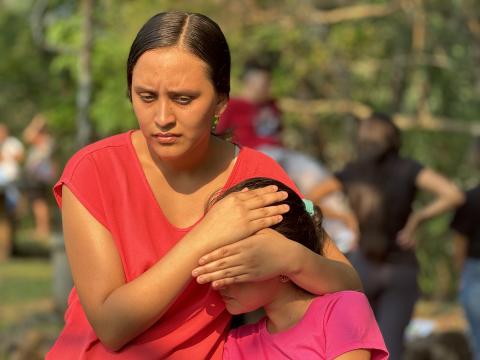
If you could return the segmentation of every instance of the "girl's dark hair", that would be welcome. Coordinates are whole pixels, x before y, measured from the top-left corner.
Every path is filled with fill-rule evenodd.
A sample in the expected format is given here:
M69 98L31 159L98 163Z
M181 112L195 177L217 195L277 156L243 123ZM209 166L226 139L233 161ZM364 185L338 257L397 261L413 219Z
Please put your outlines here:
M128 97L131 98L132 72L139 58L146 51L165 47L178 46L188 51L202 60L208 65L208 74L217 93L228 96L230 91L230 68L231 64L229 48L225 37L220 28L214 21L202 14L183 12L163 12L153 16L143 25L132 44L127 62Z
M289 239L298 242L316 253L323 254L324 232L322 225L323 216L319 207L314 206L314 215L312 216L307 212L303 201L297 193L283 183L273 179L261 177L248 179L230 188L224 192L218 195L210 202L209 207L231 193L240 191L245 188L254 189L272 185L276 185L280 191L284 191L288 193L287 199L272 205L285 204L289 205L290 209L287 213L283 214L283 220L279 223L271 227Z

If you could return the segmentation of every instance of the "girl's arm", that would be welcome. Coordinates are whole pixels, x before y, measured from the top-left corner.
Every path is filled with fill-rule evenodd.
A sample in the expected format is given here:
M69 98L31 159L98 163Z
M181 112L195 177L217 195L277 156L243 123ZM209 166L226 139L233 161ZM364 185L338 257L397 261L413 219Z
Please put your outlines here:
M288 205L264 207L265 206L283 200L286 194L271 187L249 191L226 197L212 208L200 224L175 245L164 257L141 275L126 283L121 260L110 232L94 218L67 187L62 187L62 216L66 250L72 272L74 282L83 308L89 321L102 343L112 350L117 350L158 321L191 279L191 272L201 255L216 248L221 244L226 244L249 235L264 227L281 221L281 213L288 211Z
M459 188L452 182L445 177L434 171L428 168L423 168L416 177L416 186L421 189L434 194L435 198L432 202L421 208L412 212L404 228L399 232L397 240L400 245L405 248L410 248L414 247L416 243L414 234L419 225L432 218L455 208L462 204L465 199L463 194Z
M335 360L370 360L371 358L371 353L369 350L363 349L359 349L351 351L350 351L343 354L335 358Z
M200 258L200 265L192 273L200 284L212 282L212 286L217 289L233 283L264 280L280 275L286 275L299 286L314 294L321 294L344 290L362 290L362 285L357 273L346 258L329 238L324 241L324 257L299 244L286 238L275 230L269 229L264 229L245 239L218 249Z

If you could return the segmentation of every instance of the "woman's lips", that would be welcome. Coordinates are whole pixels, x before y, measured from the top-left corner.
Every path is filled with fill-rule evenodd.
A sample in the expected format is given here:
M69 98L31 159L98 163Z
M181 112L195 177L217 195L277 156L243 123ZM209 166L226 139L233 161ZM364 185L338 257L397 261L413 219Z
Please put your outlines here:
M157 134L153 134L153 138L159 143L164 144L171 144L176 142L180 136L181 135L170 133L155 133Z

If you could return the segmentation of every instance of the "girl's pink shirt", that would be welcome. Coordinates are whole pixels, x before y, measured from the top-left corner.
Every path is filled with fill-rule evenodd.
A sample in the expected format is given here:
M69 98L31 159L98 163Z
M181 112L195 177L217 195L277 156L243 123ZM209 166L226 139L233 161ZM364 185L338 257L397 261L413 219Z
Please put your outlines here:
M196 225L181 229L171 224L163 213L151 190L131 142L131 131L107 138L87 146L76 153L68 162L61 177L54 187L54 195L60 208L62 203L62 186L67 186L93 217L109 231L115 243L122 262L126 282L132 281L158 261ZM108 351L99 340L84 313L75 288L71 292L65 317L65 326L53 347L47 355L46 359L102 359L221 359L230 318L220 297L209 285L198 285L193 279L160 320L116 353ZM294 185L279 165L265 155L248 148L241 148L235 165L224 187L228 188L248 178L262 176L276 179L295 189Z
M371 360L388 360L388 353L373 313L367 299L363 293L352 291L340 291L340 292L319 296L311 303L304 316L294 327L282 332L271 334L267 331L265 318L254 324L246 325L231 331L228 336L224 351L224 360L243 360L314 359L333 359L347 352L359 349L366 349L371 351Z

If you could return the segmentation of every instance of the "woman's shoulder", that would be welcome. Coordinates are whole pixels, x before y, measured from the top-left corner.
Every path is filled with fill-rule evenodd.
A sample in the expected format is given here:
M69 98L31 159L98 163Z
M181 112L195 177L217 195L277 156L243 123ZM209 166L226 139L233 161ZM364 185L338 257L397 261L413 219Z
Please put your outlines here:
M61 179L65 180L73 177L75 173L80 173L84 176L91 176L96 171L108 167L107 165L112 163L115 157L113 154L127 153L122 148L127 149L128 149L128 143L131 131L107 137L89 144L78 150L70 157L64 167ZM122 149L122 153L118 150Z
M108 152L109 149L118 149L122 147L127 147L131 131L123 133L114 135L98 140L87 145L81 148L74 153L67 162L66 167L76 167L79 163L83 162L86 158L90 159L93 158L97 159L102 157L98 155L112 152Z
M247 147L241 147L240 155L237 161L239 161L239 165L235 174L235 184L249 178L258 177L265 177L274 179L279 181L290 187L299 194L301 194L297 187L284 170L277 162L267 155L257 150Z
M124 146L128 145L129 138L132 131L127 132L114 135L98 140L87 145L78 150L70 159L77 158L81 158L109 148L115 147Z

